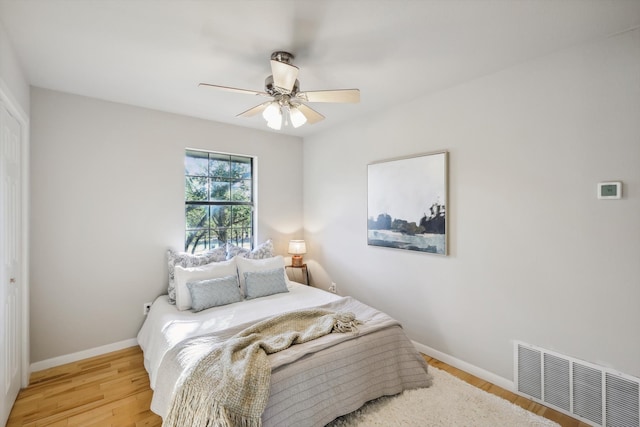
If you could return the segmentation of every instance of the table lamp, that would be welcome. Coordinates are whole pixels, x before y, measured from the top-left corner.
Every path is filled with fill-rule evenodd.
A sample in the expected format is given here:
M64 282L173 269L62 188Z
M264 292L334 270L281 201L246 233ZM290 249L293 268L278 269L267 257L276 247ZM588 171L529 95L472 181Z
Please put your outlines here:
M306 254L306 245L304 240L291 240L289 243L288 253L293 255L292 258L292 267L301 267L303 264L303 259L302 254Z

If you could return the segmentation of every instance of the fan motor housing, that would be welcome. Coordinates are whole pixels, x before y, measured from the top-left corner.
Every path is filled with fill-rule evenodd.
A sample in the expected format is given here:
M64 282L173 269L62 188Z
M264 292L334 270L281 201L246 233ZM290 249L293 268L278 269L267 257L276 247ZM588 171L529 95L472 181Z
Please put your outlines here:
M296 78L296 80L293 87L289 93L282 92L278 87L274 86L274 82L273 75L269 75L265 80L265 91L270 95L274 97L278 95L289 94L293 97L299 90L299 82Z

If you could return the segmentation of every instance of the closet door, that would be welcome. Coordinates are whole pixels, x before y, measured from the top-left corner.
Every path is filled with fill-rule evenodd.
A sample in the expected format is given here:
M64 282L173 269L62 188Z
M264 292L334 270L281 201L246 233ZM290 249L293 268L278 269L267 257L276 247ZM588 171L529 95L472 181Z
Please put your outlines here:
M4 425L20 388L21 373L20 369L22 348L21 339L21 280L20 276L21 266L21 157L20 126L17 120L12 116L0 102L0 267L0 398L0 425Z

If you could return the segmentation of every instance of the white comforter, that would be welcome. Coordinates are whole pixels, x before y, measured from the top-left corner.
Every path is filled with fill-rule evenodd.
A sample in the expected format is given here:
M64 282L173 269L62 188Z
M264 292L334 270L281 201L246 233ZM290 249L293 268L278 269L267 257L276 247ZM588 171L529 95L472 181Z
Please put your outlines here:
M144 361L145 367L149 374L151 388L155 390L158 369L166 352L184 339L224 330L234 326L288 311L312 307L338 300L339 296L308 286L289 281L288 288L290 292L272 295L213 308L197 313L189 311L178 311L175 305L169 304L167 295L159 296L154 303L137 337L138 342L144 353Z

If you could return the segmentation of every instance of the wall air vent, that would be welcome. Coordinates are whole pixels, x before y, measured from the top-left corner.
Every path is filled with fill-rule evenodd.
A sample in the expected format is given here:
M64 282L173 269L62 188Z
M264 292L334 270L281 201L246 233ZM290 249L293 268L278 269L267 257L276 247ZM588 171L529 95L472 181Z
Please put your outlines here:
M541 352L537 350L524 347L519 349L518 356L518 374L519 382L517 383L519 391L530 396L540 399L542 398L542 379L540 375L541 369Z
M543 355L544 365L545 402L560 408L566 411L570 411L570 363L566 359L546 353Z
M517 393L578 419L592 426L613 427L640 427L640 379L610 369L521 342L514 342L514 374Z

